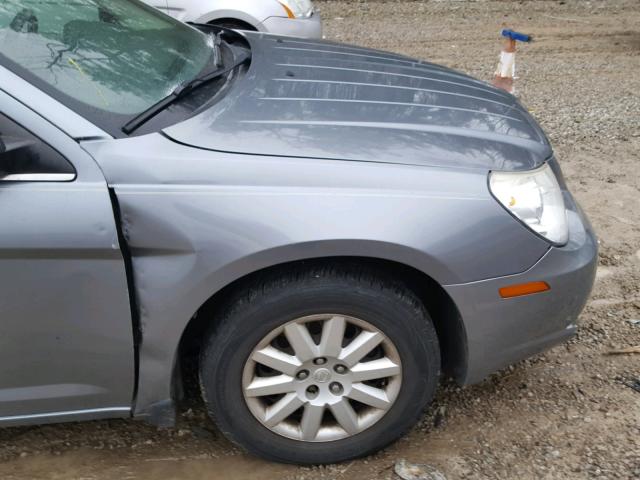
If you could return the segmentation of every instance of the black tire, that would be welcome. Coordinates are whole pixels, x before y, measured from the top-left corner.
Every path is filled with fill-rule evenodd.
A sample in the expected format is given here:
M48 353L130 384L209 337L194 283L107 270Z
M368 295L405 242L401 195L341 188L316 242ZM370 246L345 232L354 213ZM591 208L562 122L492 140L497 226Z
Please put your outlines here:
M436 332L425 308L416 296L401 283L387 279L377 270L348 264L298 267L287 272L265 276L248 285L231 298L212 321L214 326L205 338L200 358L200 381L202 393L209 413L221 431L232 441L252 453L275 461L300 464L323 464L340 462L373 453L399 438L415 424L434 395L440 375L440 353ZM402 360L402 385L394 404L378 422L354 436L329 442L303 442L278 435L264 426L253 416L244 400L241 381L243 369L248 356L261 339L275 328L293 319L323 312L335 312L363 319L383 332L396 346Z

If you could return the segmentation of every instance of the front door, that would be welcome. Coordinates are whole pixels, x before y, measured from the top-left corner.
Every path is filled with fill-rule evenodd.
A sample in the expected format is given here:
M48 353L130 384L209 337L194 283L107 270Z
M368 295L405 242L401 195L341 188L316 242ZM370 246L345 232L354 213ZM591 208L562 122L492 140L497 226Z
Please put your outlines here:
M129 415L133 395L135 376L133 336L126 273L107 185L95 163L74 140L0 90L0 425Z

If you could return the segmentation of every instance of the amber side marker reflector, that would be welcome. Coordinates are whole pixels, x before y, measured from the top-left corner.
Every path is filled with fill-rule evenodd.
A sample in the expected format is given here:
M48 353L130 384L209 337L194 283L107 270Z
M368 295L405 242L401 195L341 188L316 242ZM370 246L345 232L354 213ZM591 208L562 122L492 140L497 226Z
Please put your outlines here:
M550 290L550 286L546 282L542 281L538 281L536 282L532 282L504 287L499 289L500 296L503 298L509 298L539 293Z

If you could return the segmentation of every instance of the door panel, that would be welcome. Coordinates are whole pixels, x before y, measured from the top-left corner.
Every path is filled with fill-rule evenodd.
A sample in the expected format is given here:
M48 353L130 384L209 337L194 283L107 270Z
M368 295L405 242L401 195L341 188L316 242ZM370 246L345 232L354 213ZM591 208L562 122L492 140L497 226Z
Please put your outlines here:
M113 212L106 183L94 162L78 144L31 111L0 91L0 130L0 136L11 139L0 144L0 365L0 422L16 423L15 417L43 416L43 421L83 417L82 410L95 410L98 417L112 409L115 417L128 412L134 391L134 353L132 327L125 268L119 245ZM32 142L26 147L19 142Z

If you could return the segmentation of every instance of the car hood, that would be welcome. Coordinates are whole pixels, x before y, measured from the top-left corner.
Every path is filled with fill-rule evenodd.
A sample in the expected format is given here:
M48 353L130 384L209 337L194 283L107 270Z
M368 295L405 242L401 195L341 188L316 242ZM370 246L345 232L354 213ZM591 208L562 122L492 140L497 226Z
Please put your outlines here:
M444 67L390 53L326 42L247 33L253 54L249 70L239 78L224 98L208 109L185 121L165 129L164 133L173 140L197 148L245 154L395 163L451 167L514 170L534 169L552 155L550 145L533 119L514 97L483 82Z

